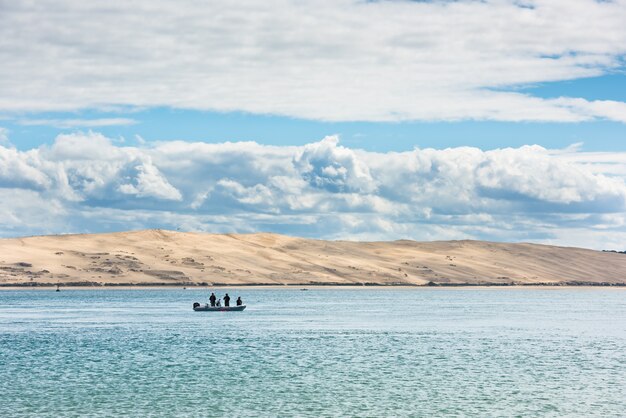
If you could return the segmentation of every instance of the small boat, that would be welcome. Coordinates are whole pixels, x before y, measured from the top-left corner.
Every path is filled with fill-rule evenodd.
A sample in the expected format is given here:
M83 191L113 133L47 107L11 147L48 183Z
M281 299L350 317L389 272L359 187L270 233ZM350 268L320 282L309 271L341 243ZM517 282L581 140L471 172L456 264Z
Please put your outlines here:
M193 305L193 311L210 311L214 312L233 311L243 311L246 307L246 305L232 306L211 306L208 304L202 305L196 301Z

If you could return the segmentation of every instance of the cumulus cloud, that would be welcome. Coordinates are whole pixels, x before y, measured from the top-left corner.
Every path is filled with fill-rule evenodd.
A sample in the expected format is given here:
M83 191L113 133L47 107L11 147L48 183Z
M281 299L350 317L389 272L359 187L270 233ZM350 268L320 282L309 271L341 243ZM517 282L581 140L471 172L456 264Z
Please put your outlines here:
M157 199L181 201L182 197L181 193L166 180L155 166L149 161L130 167L122 177L123 184L119 185L118 190L123 193L129 195L133 195L137 197L153 197Z
M626 172L611 170L612 164L624 165L626 154L584 153L579 146L553 151L535 145L486 151L469 147L381 153L346 148L333 136L302 146L266 146L251 142L213 144L179 141L164 142L136 147L117 144L101 134L89 132L58 136L52 144L25 151L0 146L0 235L101 231L156 227L221 232L270 231L330 239L464 239L521 240L602 247L602 235L611 230L611 243L626 242Z
M317 143L305 145L302 151L294 160L294 164L304 180L314 187L324 189L333 192L371 192L376 188L370 175L368 167L358 159L353 151L338 145L338 136L330 136Z
M86 204L105 205L115 205L115 202L126 203L128 195L149 200L181 200L181 193L167 181L157 167L153 165L149 155L137 149L117 147L107 138L100 134L90 132L85 134L59 135L51 147L45 146L25 152L12 148L0 147L0 185L7 187L30 188L54 197L61 197L69 201L80 201Z
M242 2L220 0L211 2L150 0L100 2L77 0L1 3L0 12L0 60L0 111L66 110L108 106L155 106L278 114L322 120L370 120L375 121L480 119L518 121L576 121L606 119L624 122L624 102L566 97L545 99L519 92L520 85L598 76L621 67L626 51L626 1L583 0L397 1L366 1L342 0L327 2L278 0ZM85 127L130 121L44 121L50 123Z
M483 193L499 192L509 194L516 194L525 199L532 199L543 204L558 204L574 206L578 203L583 203L600 205L601 201L606 205L607 201L613 201L614 207L602 207L607 211L613 210L620 211L624 209L624 204L621 184L610 178L596 175L583 168L572 165L557 158L553 158L546 149L538 146L526 146L519 149L504 149L485 153L485 159L479 165L476 171L477 185L481 188Z
M16 187L29 189L42 190L48 188L51 184L51 180L40 168L42 164L36 153L23 153L18 151L14 148L6 148L0 145L0 185L7 187Z

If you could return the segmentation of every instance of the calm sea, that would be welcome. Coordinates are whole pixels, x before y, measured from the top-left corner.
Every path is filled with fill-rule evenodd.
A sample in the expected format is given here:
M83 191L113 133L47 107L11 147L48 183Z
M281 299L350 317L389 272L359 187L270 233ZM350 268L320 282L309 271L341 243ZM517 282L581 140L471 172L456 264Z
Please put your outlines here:
M0 291L0 417L95 417L324 416L486 416L626 416L626 289L325 289L227 289L230 296L242 296L248 307L244 312L222 313L192 312L193 301L206 301L208 292L197 290L124 290Z

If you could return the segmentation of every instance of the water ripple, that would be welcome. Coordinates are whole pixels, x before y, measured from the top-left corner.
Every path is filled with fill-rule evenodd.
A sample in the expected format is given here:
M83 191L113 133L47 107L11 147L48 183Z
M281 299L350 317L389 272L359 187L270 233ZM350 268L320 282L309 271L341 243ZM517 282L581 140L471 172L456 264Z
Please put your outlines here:
M0 415L9 417L214 416L522 416L623 416L626 406L626 304L623 292L612 290L372 290L324 289L312 291L232 289L228 293L241 294L250 307L242 313L194 313L190 308L192 301L206 299L206 292L174 290L40 291L0 291Z

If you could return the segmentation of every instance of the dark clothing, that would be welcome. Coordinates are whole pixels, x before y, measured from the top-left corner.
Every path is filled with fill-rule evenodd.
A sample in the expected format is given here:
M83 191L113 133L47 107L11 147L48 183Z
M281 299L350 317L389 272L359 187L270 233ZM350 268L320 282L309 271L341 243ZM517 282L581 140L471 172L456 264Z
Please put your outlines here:
M215 306L216 302L216 296L213 294L212 293L209 299L211 306Z
M236 302L237 307L238 306L241 306L243 302L242 303L241 297L239 297Z
M230 297L229 297L227 293L224 297L224 306L227 307L229 306Z

